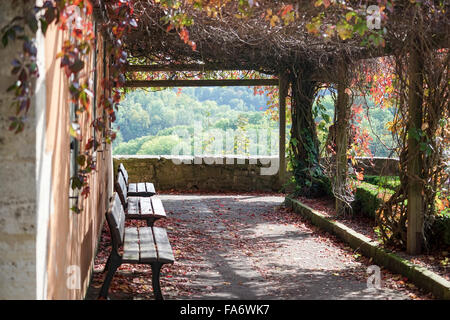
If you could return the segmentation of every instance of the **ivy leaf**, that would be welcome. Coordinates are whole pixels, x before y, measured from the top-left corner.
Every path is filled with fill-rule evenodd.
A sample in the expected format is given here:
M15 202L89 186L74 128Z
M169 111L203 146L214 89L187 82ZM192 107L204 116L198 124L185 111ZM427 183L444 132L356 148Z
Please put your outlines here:
M35 16L32 12L30 12L26 15L25 19L28 26L33 33L36 33L38 29L38 22Z
M44 15L44 18L46 22L48 25L52 23L56 17L55 10L56 12L55 8L51 7L49 7L46 11Z
M314 34L318 34L320 30L321 22L322 24L320 17L316 17L312 19L312 22L306 25L306 28L308 32Z
M8 43L8 34L9 33L5 32L2 37L2 43L4 47L6 47Z
M9 92L14 90L18 88L17 82L15 83L9 87L8 87L6 91Z
M82 212L81 211L77 206L74 206L70 208L70 210L78 214Z
M44 35L45 35L48 28L48 23L45 19L41 18L40 20L41 26L41 30Z
M348 12L345 16L346 20L349 21L351 20L354 15L355 17L356 13L353 11Z
M78 155L77 160L78 165L82 167L84 166L86 161L86 157L83 155Z
M352 35L352 27L345 21L341 21L337 24L336 29L338 34L342 40L345 40L351 37Z
M411 128L408 132L408 135L412 137L411 138L415 139L416 141L420 141L421 135L419 130L415 128Z
M32 56L36 56L37 54L37 48L31 40L28 40L24 42L23 47L24 51L28 53Z
M79 176L73 176L72 178L72 182L71 187L73 190L77 189L81 189L83 185L83 181L81 180Z
M297 146L298 142L299 141L295 138L291 138L291 143L295 146Z
M74 61L75 62L71 64L69 68L73 73L77 73L83 69L84 67L84 62L80 59L78 59Z
M87 187L84 187L81 193L81 195L85 197L85 198L89 195L90 191L90 187L89 186L85 186Z

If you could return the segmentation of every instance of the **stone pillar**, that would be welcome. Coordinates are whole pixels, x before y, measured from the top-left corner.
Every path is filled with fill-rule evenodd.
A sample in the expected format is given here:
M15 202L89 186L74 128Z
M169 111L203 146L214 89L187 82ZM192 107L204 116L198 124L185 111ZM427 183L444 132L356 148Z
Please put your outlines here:
M18 41L10 44L5 48L0 48L3 66L0 71L0 208L0 299L36 299L36 235L37 231L36 222L36 144L35 105L31 106L28 119L23 132L16 134L9 130L10 118L16 112L11 106L13 95L5 91L16 79L11 74L11 67L10 63L21 50L22 42ZM31 2L4 1L0 3L0 29L4 26L14 17L21 14L25 5L31 7L35 4Z

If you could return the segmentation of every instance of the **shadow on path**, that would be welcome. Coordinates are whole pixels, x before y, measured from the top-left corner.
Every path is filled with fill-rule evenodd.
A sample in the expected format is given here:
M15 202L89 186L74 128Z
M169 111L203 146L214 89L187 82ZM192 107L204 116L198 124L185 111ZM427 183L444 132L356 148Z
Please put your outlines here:
M213 195L189 195L160 195L169 218L164 221L158 221L156 225L166 226L177 263L163 269L161 279L163 293L166 299L349 299L408 299L407 293L383 288L379 290L367 289L367 266L355 259L351 250L331 239L328 235L318 232L282 205L284 198L279 196ZM114 279L111 288L110 299L153 299L150 282L151 271L145 268L131 269L123 268ZM94 298L102 280L100 275L97 271L89 289L88 298ZM102 259L97 259L96 265L101 267Z

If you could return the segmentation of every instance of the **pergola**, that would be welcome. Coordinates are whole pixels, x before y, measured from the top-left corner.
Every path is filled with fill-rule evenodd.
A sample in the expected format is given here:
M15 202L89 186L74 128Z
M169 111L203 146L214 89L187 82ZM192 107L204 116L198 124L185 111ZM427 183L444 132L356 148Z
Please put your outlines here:
M320 172L317 135L312 114L312 106L319 86L324 83L337 87L336 118L336 184L344 184L347 173L347 150L349 111L349 97L346 92L351 74L352 64L360 60L389 55L405 48L412 48L415 38L413 13L414 5L409 1L397 1L392 12L386 10L385 31L384 38L386 42L384 47L375 47L362 44L363 37L357 36L343 40L336 34L332 36L318 36L308 31L307 24L322 11L323 7L314 6L315 1L303 0L278 1L258 0L258 6L249 7L250 15L239 14L238 1L224 1L217 13L196 9L189 0L177 8L163 8L151 0L135 0L134 5L138 27L125 37L125 45L133 63L128 66L125 87L238 86L280 86L280 177L284 179L286 163L285 156L285 128L286 97L290 87L292 100L292 121L291 136L298 140L298 145L291 144L299 170L295 172L297 179L309 179L313 184L303 190L305 195L316 195L321 193L316 177L303 172L300 168L307 168L311 171ZM180 76L180 72L207 72L220 70L252 70L271 76L254 79L216 79L188 80ZM447 16L441 12L429 12L429 19L423 33L431 39L431 45L437 48L447 47L448 31ZM421 233L420 210L420 200L408 210L408 248L410 252L418 252L417 234ZM195 48L181 39L176 29L169 29L163 17L179 12L193 18L194 23L188 26L189 40L195 43ZM295 18L286 23L269 24L270 13L275 13L286 3L292 4ZM132 78L133 72L168 72L174 75L170 80L138 80ZM345 11L345 6L331 6L322 17L324 23L335 24ZM104 7L108 0L97 1L97 15L101 21L109 21L108 14ZM410 199L421 199L420 189L411 179ZM348 5L360 6L362 1L347 1ZM411 111L419 109L412 96ZM337 199L336 208L341 211L344 205ZM420 169L412 163L410 167L412 171ZM417 57L413 49L410 56ZM418 67L412 63L411 69ZM419 148L412 144L409 148ZM410 124L414 126L412 118Z

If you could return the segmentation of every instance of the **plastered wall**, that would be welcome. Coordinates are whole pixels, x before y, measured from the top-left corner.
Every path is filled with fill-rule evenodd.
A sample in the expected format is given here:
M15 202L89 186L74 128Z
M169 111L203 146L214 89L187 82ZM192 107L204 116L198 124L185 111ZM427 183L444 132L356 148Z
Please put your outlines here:
M67 79L59 66L60 62L55 56L59 51L66 35L55 27L48 29L45 39L47 99L46 117L45 152L51 157L50 196L50 208L48 222L47 251L46 258L47 286L46 299L82 299L88 286L99 234L101 229L108 200L111 194L112 188L110 180L112 163L109 147L101 146L102 152L96 153L97 167L90 177L90 196L85 199L80 195L79 201L82 212L78 214L70 210L69 192L70 188L70 140L69 127L70 123L68 87ZM97 88L99 93L103 69L103 56L102 39L98 34L97 58L94 62L94 52L91 52L89 67L84 76L91 78L93 87L94 67L97 68ZM83 132L87 133L80 144L84 145L92 135L93 131L91 127L93 111L89 114L82 114L80 123L84 124ZM79 287L72 282L79 276Z

